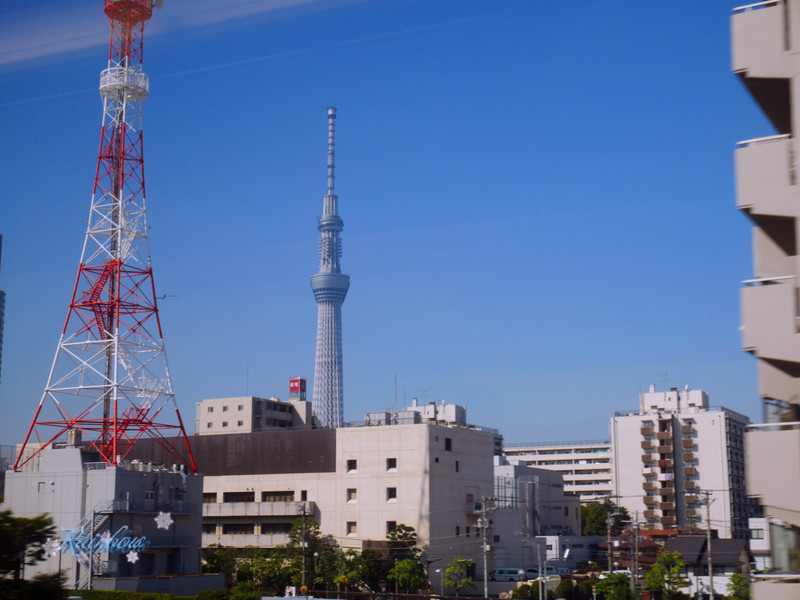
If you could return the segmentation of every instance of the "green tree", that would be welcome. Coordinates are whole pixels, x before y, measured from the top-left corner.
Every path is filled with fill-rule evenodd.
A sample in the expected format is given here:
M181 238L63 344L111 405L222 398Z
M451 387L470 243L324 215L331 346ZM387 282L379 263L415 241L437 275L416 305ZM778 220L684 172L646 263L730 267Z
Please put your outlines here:
M630 516L626 508L618 506L612 503L591 503L581 507L581 525L582 535L591 536L607 535L608 531L608 524L609 515L611 515L611 534L615 536L619 535L627 524L630 523Z
M388 573L387 578L390 581L395 581L404 592L408 593L423 588L424 579L424 571L421 565L415 560L407 558L396 563Z
M399 524L387 534L387 544L390 558L396 560L411 559L418 561L422 551L417 545L417 535L414 528L403 524Z
M749 578L745 575L741 573L735 573L731 575L730 580L726 586L729 593L728 598L735 600L749 600L750 596L750 585Z
M657 558L653 566L645 577L644 583L647 588L656 591L663 591L665 600L670 600L684 597L679 589L689 585L688 579L684 578L682 573L686 568L686 564L680 552L675 551L663 550Z
M0 578L5 578L12 573L15 581L21 580L22 565L33 565L43 559L45 553L43 546L47 539L56 536L56 529L50 516L45 514L30 518L20 517L14 517L10 510L0 511Z
M201 569L203 573L214 573L223 574L225 578L225 582L227 586L233 586L236 567L233 549L224 547L217 544L212 544L202 550L202 562Z
M573 594L573 583L571 579L567 577L561 578L561 580L555 590L555 594L554 594L556 598L571 598Z
M454 589L457 597L460 595L461 590L465 590L474 588L473 580L468 574L472 562L468 559L457 555L447 566L444 573L444 584Z
M619 573L613 573L602 579L596 583L596 591L601 594L607 600L631 600L633 596L630 586L629 578L625 574Z
M513 599L526 600L539 600L539 586L535 581L533 585L523 584L515 588L512 592L511 596ZM547 600L555 599L555 595L552 590L548 590L545 595Z

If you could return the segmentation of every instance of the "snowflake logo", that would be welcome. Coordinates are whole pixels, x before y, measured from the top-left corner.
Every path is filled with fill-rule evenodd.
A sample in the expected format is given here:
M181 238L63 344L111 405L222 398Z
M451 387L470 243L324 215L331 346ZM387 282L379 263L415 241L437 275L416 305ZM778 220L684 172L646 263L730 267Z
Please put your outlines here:
M109 545L111 539L111 535L110 532L106 532L101 535L100 540L102 545L107 546Z
M159 512L158 516L154 518L158 529L168 530L172 524L173 520L170 513L164 512Z
M138 553L139 552L131 551L126 554L127 561L130 563L136 563L139 558Z
M61 550L61 544L59 540L55 538L48 538L42 546L46 556L49 558L56 557Z

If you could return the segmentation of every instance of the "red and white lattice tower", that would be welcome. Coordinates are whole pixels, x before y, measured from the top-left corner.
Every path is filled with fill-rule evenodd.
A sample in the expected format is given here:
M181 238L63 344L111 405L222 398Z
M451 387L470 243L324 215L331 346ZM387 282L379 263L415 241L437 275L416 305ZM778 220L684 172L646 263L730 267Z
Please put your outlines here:
M50 444L63 438L67 431L76 429L105 462L113 466L124 460L138 439L152 437L179 462L195 472L196 468L173 392L160 324L151 265L146 217L141 118L142 103L148 94L149 81L142 68L144 26L153 13L154 0L105 0L104 9L111 25L108 66L99 77L104 111L99 154L86 236L72 298L46 386L14 466L15 471Z

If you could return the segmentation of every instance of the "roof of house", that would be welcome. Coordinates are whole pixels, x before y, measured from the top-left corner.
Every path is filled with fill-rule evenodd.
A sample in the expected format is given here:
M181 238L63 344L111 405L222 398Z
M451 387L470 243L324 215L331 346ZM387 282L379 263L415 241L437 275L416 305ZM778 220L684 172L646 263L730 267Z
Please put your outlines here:
M711 550L712 562L717 565L737 565L751 561L752 557L746 540L740 539L711 539ZM665 545L665 550L680 552L685 562L690 565L703 564L707 562L706 549L707 540L705 536L698 536L680 536L668 539Z

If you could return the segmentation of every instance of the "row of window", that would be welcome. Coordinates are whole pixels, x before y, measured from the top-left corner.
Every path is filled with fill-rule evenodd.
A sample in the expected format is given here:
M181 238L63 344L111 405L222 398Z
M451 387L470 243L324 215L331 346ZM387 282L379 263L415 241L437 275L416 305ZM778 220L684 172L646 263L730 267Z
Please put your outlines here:
M397 487L387 487L386 490L385 497L387 502L396 502L397 498ZM348 488L346 491L346 501L349 503L353 503L357 502L357 488Z
M249 535L258 533L265 535L288 534L291 529L291 523L263 523L259 525L251 523L224 523L221 527L221 534L232 535ZM202 533L209 534L216 534L220 533L217 523L204 523L202 526Z
M261 502L291 502L295 501L295 492L292 490L284 490L280 491L261 491ZM255 502L255 491L249 490L250 491L223 492L223 503L240 502ZM217 503L217 492L208 492L203 494L203 503ZM300 493L300 501L303 502L307 501L307 491L303 489Z
M397 470L397 458L391 457L386 459L385 468L386 472L392 472ZM346 463L346 469L348 473L352 473L357 472L358 467L358 463L357 459L348 459Z

